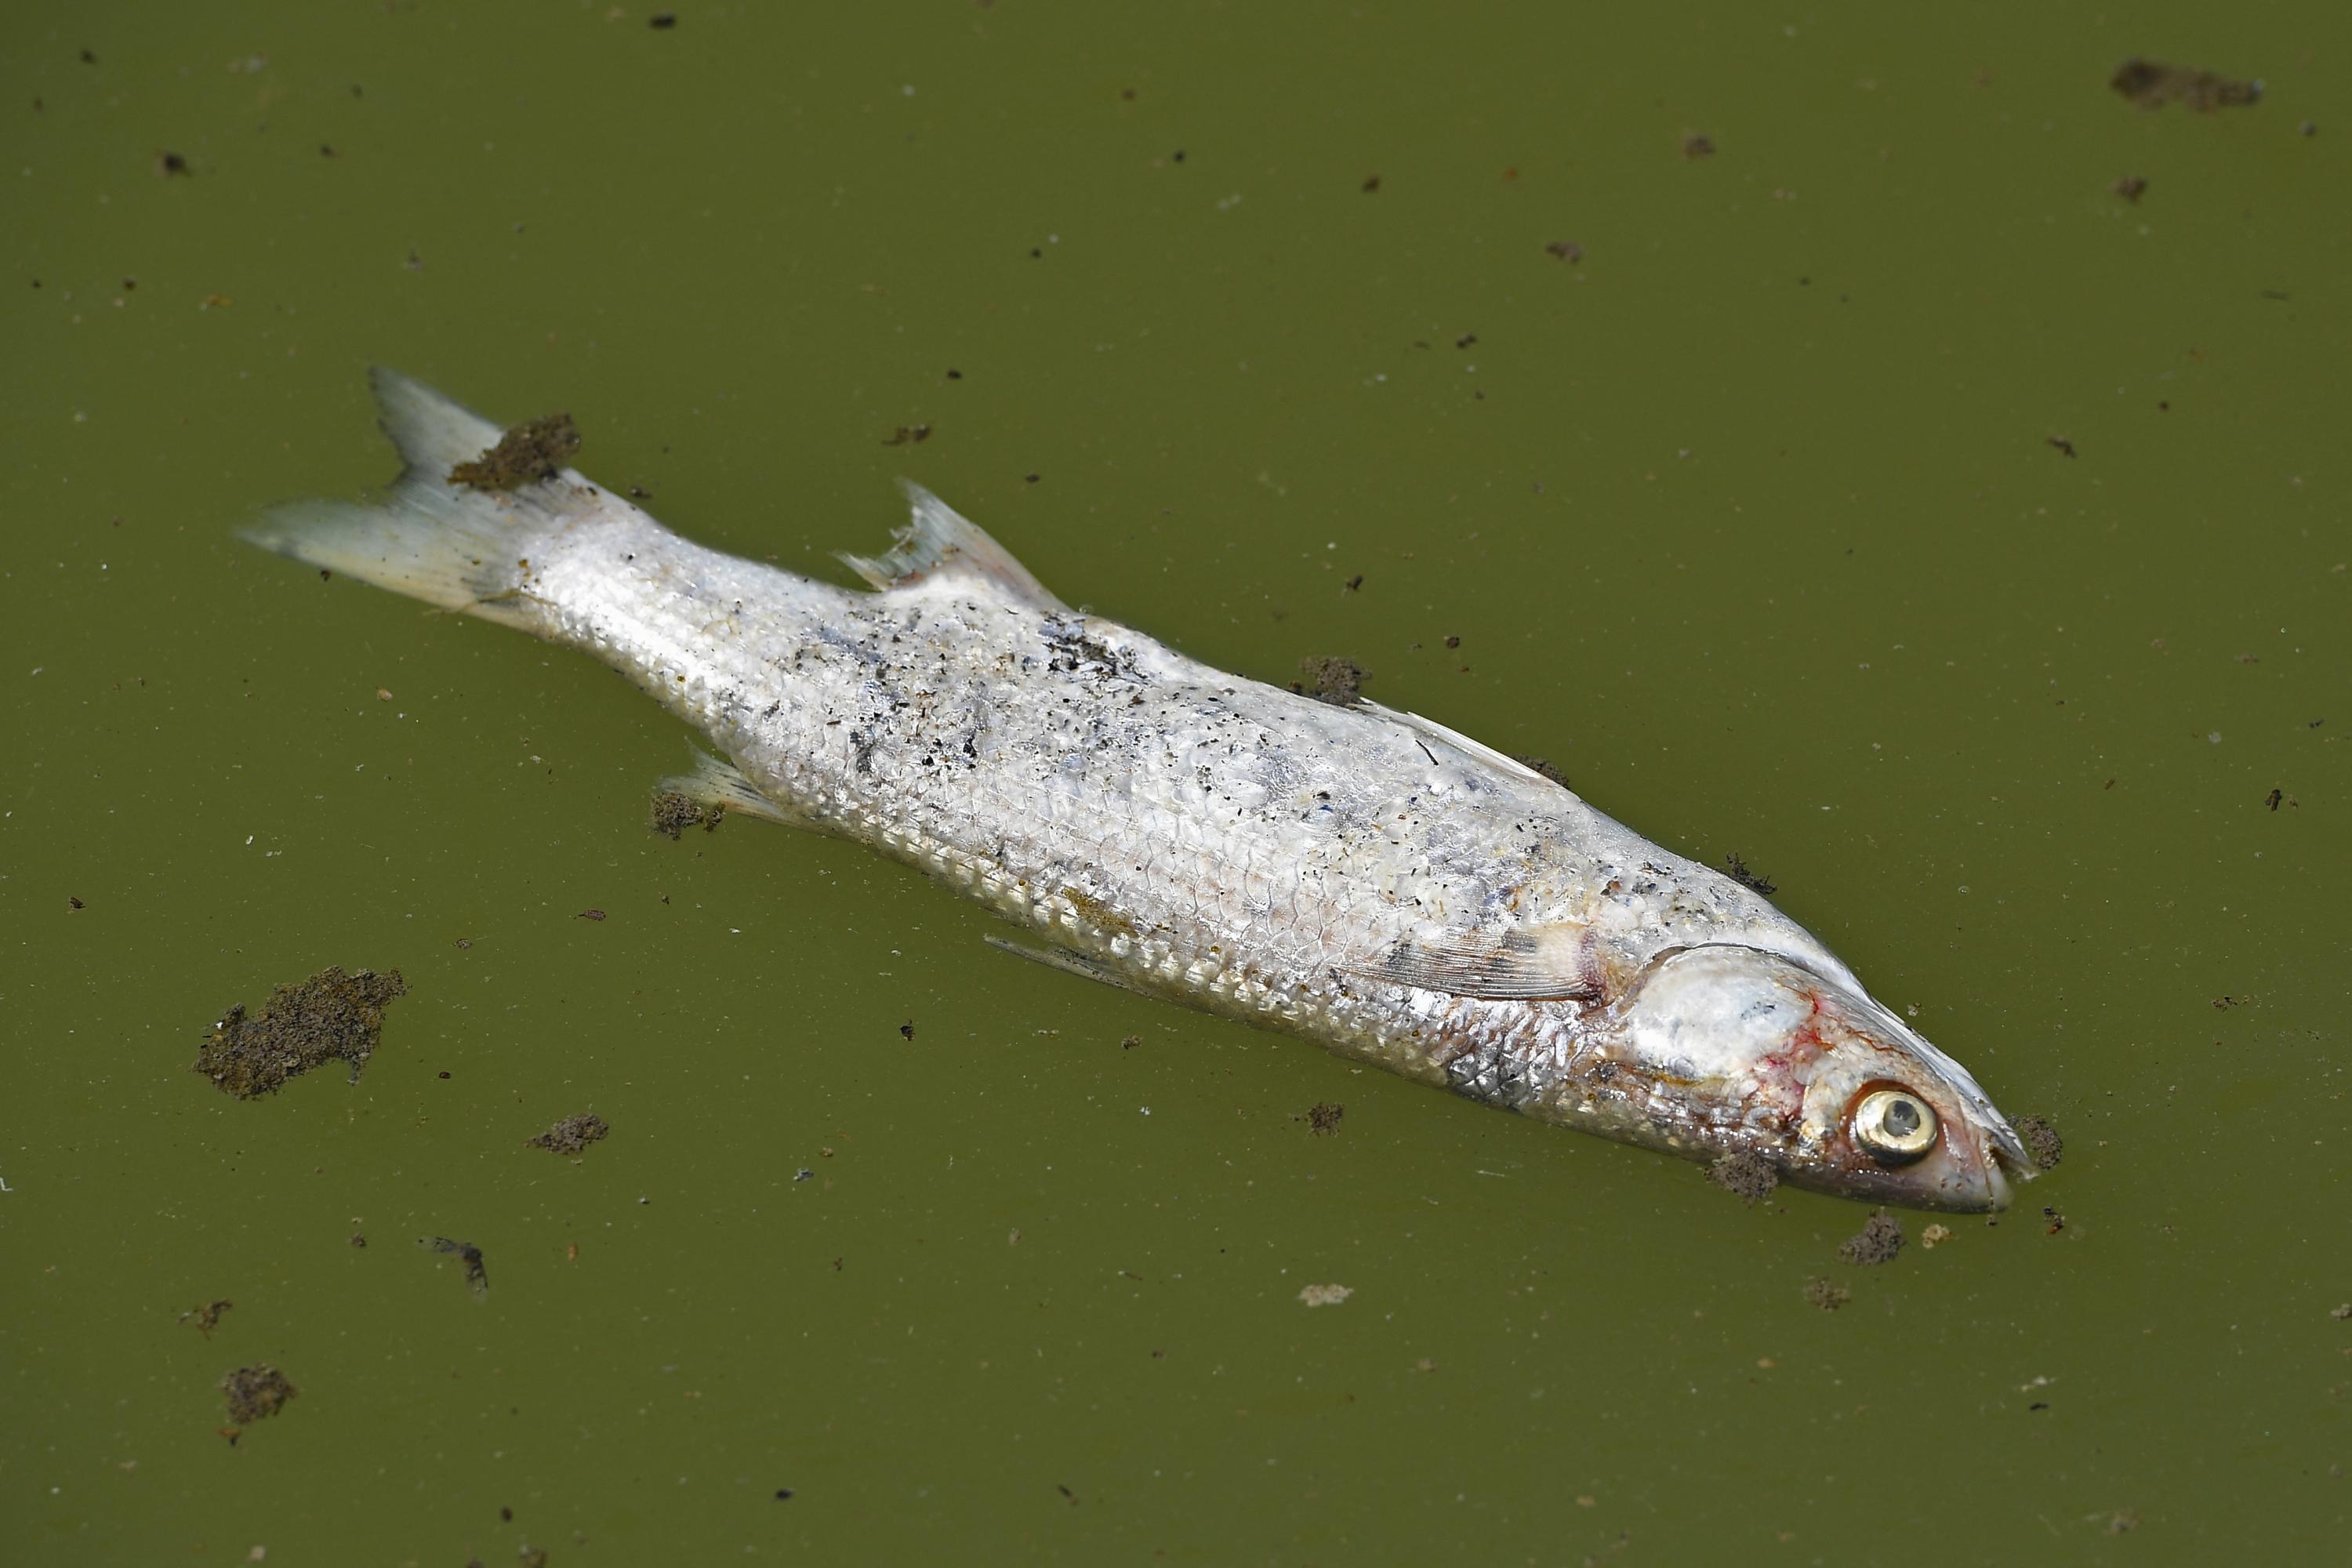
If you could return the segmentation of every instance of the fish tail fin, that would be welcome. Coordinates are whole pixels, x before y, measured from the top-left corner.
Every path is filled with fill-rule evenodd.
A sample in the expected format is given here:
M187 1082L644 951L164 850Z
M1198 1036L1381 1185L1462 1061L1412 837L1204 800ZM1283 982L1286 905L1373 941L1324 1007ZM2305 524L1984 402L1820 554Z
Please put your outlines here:
M549 509L523 494L505 494L453 484L449 472L499 444L501 429L420 383L380 367L370 373L383 426L405 460L402 473L376 504L317 500L276 507L240 535L254 544L441 607L528 629L534 624L530 603L520 595L530 542L551 521Z

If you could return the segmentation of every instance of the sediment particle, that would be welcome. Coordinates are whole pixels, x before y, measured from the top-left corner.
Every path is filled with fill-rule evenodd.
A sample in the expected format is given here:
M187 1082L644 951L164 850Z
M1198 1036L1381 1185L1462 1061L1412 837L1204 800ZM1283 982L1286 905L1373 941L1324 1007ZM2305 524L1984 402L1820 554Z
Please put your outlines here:
M1835 1311L1850 1301L1852 1294L1848 1289L1826 1279L1816 1277L1808 1279L1803 1291L1807 1302L1825 1311Z
M1300 659L1299 678L1289 689L1333 705L1349 706L1361 701L1361 687L1370 675L1360 665L1348 658L1315 656Z

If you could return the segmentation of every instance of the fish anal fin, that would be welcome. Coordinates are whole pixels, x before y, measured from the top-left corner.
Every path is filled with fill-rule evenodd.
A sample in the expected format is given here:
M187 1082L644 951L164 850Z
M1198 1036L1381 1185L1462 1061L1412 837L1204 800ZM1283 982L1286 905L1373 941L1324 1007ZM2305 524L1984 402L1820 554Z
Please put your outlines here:
M993 595L1041 610L1068 610L1009 551L933 494L911 481L900 481L910 505L910 521L896 537L892 550L876 558L842 552L839 557L877 591L902 588L936 578L962 577L985 586Z
M1500 1000L1593 1000L1603 992L1588 927L1575 921L1531 924L1498 932L1473 932L1402 940L1372 961L1354 966L1357 972L1370 978L1464 996Z
M1094 981L1138 994L1148 995L1126 977L1089 958L1060 948L1041 949L1031 947L994 934L987 934L983 939L992 946L1049 968Z
M687 801L709 811L749 816L795 826L807 825L761 793L744 773L722 758L698 753L692 773L662 779L657 787L660 794L680 795Z

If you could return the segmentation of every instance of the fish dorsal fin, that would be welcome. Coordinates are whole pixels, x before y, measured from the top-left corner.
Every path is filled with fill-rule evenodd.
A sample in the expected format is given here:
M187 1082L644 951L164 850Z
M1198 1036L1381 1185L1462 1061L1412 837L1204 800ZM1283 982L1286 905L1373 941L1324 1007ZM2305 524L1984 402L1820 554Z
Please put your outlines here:
M1520 761L1417 713L1396 710L1365 700L1361 705L1366 709L1516 778L1556 787L1565 787L1538 773Z
M1488 999L1590 1000L1602 990L1592 967L1589 929L1577 921L1533 923L1498 932L1446 933L1434 938L1407 938L1356 970L1368 977L1454 994Z
M500 441L502 429L426 385L385 367L378 366L370 370L371 384L378 405L381 427L396 447L409 471L444 484L451 468L477 458Z
M921 486L902 479L901 486L911 506L910 523L896 535L892 550L877 558L842 553L838 556L877 591L899 588L936 578L961 576L985 585L997 596L1042 610L1065 611L1068 609L1002 545Z

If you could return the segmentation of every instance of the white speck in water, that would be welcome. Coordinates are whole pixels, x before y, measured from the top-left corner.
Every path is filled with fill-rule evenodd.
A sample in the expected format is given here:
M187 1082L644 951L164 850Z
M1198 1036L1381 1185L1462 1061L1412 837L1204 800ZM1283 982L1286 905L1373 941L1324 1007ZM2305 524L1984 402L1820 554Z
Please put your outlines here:
M2220 744L2222 737L2219 731L2208 731L2206 738L2210 744Z

